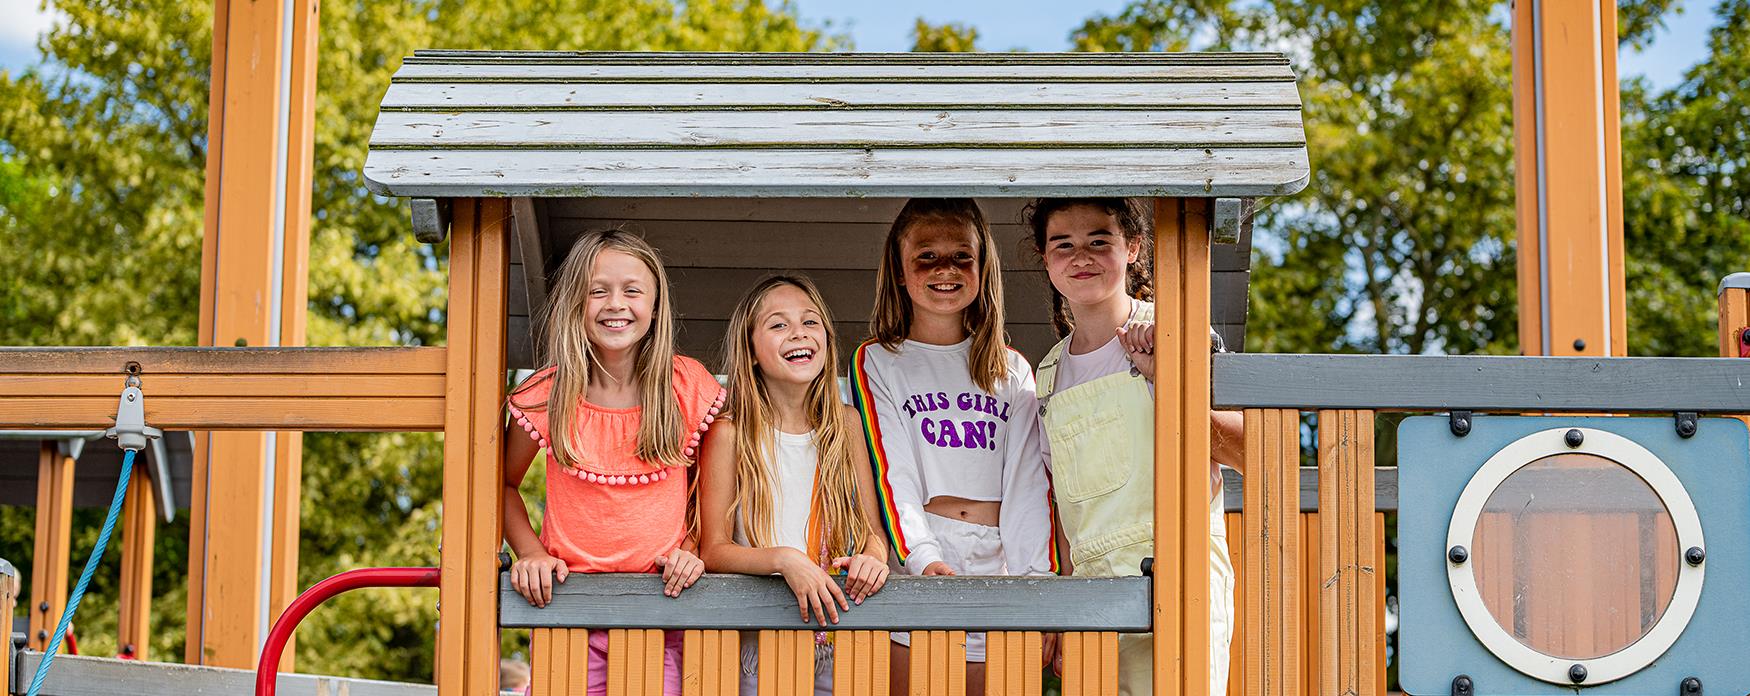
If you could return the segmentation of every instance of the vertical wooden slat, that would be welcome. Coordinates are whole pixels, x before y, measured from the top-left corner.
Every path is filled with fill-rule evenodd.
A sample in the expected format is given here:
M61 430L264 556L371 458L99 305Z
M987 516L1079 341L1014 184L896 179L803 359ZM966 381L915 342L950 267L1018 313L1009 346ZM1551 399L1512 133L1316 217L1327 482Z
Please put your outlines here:
M966 693L966 651L967 635L965 631L947 631L946 641L943 645L945 665L947 673L947 695L956 696Z
M137 461L130 478L130 485L125 498L121 547L122 559L121 584L119 601L120 617L118 624L118 652L142 660L150 660L152 583L152 572L158 510L152 482L143 461Z
M1384 569L1384 561L1386 557L1385 540L1387 534L1385 513L1375 511L1374 556L1377 566L1374 576L1375 584L1374 588L1376 601L1373 606L1374 620L1374 655L1375 694L1387 694L1387 645L1385 599L1387 595L1386 576Z
M1321 596L1320 587L1320 571L1323 561L1322 544L1318 543L1321 524L1319 512L1310 512L1301 514L1300 537L1304 551L1300 568L1302 581L1299 599L1300 611L1303 628L1300 633L1302 676L1300 682L1302 694L1319 694L1323 661L1321 648L1323 635L1320 611Z
M530 656L531 696L562 696L564 692L562 687L553 683L548 677L548 672L555 659L552 653L552 634L556 629L536 628L530 630Z
M682 696L700 696L704 691L704 630L686 630L683 635L683 643L681 672Z
M1006 694L1010 692L1008 677L1008 671L1012 664L1015 656L1010 654L1009 643L1010 632L991 631L986 636L985 689L986 694Z
M587 662L581 664L570 661L573 651L570 643L577 638L576 632L570 629L553 629L551 657L553 664L549 672L550 680L559 695L568 694L573 681L572 672L586 669Z
M758 696L775 696L779 694L777 681L780 668L779 656L780 652L780 632L771 630L758 631L758 664L757 668L758 688Z
M932 638L928 631L911 631L910 636L909 665L909 675L908 680L910 696L929 696L932 692L930 686L930 668L929 664Z
M1082 656L1084 639L1084 634L1079 632L1065 632L1060 639L1060 649L1063 653L1063 672L1061 682L1063 696L1084 696L1084 681Z
M1157 287L1155 433L1154 691L1189 696L1208 696L1209 632L1208 502L1207 467L1210 457L1209 272L1210 200L1161 198L1155 201L1156 271Z
M55 627L68 602L72 498L76 462L73 458L61 455L52 441L43 441L40 448L35 521L35 533L30 590L28 648L45 653Z
M1373 421L1371 411L1321 411L1319 415L1320 521L1321 570L1320 613L1323 644L1320 693L1351 693L1368 696L1376 693L1374 644L1372 615L1377 604L1375 572L1373 445Z
M953 693L950 685L949 650L949 634L945 631L931 631L930 636L930 655L927 663L929 668L928 682L930 686L930 692L935 696L946 696Z
M589 670L589 631L585 629L566 629L569 634L569 649L562 659L566 659L569 664L567 679L564 686L565 694L586 694L590 677Z
M644 672L644 687L643 696L662 696L666 682L666 667L665 663L667 642L665 631L658 629L649 629L644 631L644 652L641 659Z
M1102 632L1097 634L1100 645L1100 653L1101 659L1099 672L1102 676L1100 695L1105 696L1116 696L1119 692L1119 666L1118 662L1119 656L1118 634L1114 632Z
M1232 664L1235 672L1243 673L1246 684L1236 693L1276 695L1299 693L1299 638L1300 624L1299 587L1301 516L1299 510L1299 415L1296 410L1253 410L1246 411L1247 467L1243 537L1247 540L1242 558L1236 556L1236 568L1244 567L1244 576L1238 579L1243 588L1241 632L1245 637L1242 663L1237 655Z
M1043 671L1035 666L1043 657L1043 634L1039 632L1025 632L1022 639L1023 644L1022 653L1033 661L1023 663L1020 673L1022 681L1022 693L1031 696L1042 693Z
M4 559L0 559L0 617L5 617L7 637L0 645L0 694L12 694L12 656L13 644L11 638L11 623L15 614L20 587L20 580L16 568Z
M1750 333L1750 289L1735 287L1723 287L1718 297L1718 322L1719 356L1724 357L1739 357L1742 353L1742 346L1750 344L1750 339L1743 334ZM1741 416L1742 420L1750 427L1750 416Z
M458 200L452 229L449 303L446 360L444 464L438 674L439 696L459 696L491 692L497 689L498 633L496 610L497 568L495 556L502 539L499 499L502 471L499 418L504 385L507 272L506 209L502 199Z
M845 631L834 634L833 692L835 696L849 696L856 692L855 678L857 665L864 656L856 643L856 632Z

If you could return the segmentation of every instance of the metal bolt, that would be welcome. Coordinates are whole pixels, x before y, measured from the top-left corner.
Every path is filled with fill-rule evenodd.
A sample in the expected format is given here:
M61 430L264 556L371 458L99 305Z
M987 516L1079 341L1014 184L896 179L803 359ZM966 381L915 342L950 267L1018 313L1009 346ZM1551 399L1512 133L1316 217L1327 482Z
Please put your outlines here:
M1680 694L1688 696L1698 696L1703 693L1701 681L1697 678L1693 677L1686 677L1680 684Z
M1468 559L1468 550L1462 546L1454 546L1449 549L1448 556L1449 561L1455 564L1464 564Z
M1460 675L1455 677L1452 683L1451 693L1455 696L1472 696L1474 693L1474 684L1472 679L1467 675Z
M1677 421L1676 428L1680 437L1687 438L1694 436L1697 430L1698 424L1693 418L1684 418Z
M1587 670L1584 665L1576 664L1571 666L1568 672L1569 679L1575 683L1583 683L1587 677Z
M1571 448L1576 448L1582 445L1584 441L1584 434L1578 429L1570 429L1565 433L1564 438L1566 444Z
M1700 547L1691 547L1685 551L1685 560L1692 566L1698 566L1704 562L1705 558L1705 551Z
M1573 343L1573 349L1577 351L1583 351L1586 347L1586 342L1582 339L1576 338Z
M141 366L138 362L130 361L124 365L124 370L127 374L134 375L138 375L143 371Z
M249 344L246 339L240 337L235 340L234 345L238 347L245 347Z
M39 630L37 634L37 639L40 641L46 640L49 636L45 630Z
M1463 437L1469 434L1472 429L1472 423L1470 411L1455 411L1450 416L1449 426L1452 433L1458 437Z
M48 612L51 607L49 603L44 601L39 604L38 610L44 612Z

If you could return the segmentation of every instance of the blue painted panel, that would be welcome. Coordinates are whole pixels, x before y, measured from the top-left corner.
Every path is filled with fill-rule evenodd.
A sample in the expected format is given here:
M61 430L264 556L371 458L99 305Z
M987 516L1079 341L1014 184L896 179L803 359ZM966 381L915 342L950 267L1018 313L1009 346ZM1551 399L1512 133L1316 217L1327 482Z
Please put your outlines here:
M1633 440L1663 460L1683 483L1701 518L1707 553L1707 567L1700 602L1687 629L1667 653L1639 673L1611 683L1579 689L1584 694L1676 694L1682 678L1698 677L1708 694L1750 694L1750 435L1741 421L1722 418L1700 419L1698 433L1688 440L1677 437L1673 418L1475 416L1472 432L1463 439L1452 435L1445 416L1424 416L1405 419L1399 427L1399 519L1400 682L1406 693L1422 696L1450 694L1451 680L1462 673L1473 677L1479 696L1537 696L1576 693L1575 687L1550 684L1519 673L1496 658L1474 637L1454 604L1446 575L1445 544L1452 511L1469 478L1498 450L1526 435L1551 428L1584 427L1611 432Z

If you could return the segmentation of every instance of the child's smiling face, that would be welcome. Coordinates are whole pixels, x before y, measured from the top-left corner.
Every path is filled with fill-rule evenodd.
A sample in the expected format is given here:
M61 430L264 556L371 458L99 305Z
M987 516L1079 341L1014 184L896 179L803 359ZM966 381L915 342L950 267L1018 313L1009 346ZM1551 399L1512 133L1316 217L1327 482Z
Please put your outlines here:
M767 381L803 385L809 384L821 373L825 362L828 337L825 322L820 311L803 290L793 285L781 284L767 292L755 310L751 327L753 352L756 364Z
M595 259L590 275L585 314L588 321L588 336L592 346L607 353L618 353L633 350L650 331L657 291L655 275L644 263L632 255L616 250L603 250Z
M913 312L957 317L977 299L980 288L980 254L978 232L970 223L947 220L925 219L910 226L900 237L900 251L903 273L901 280L912 303Z
M1140 243L1126 240L1116 217L1094 205L1077 205L1057 212L1047 221L1043 259L1051 284L1073 305L1093 305L1125 290L1128 266L1138 258Z

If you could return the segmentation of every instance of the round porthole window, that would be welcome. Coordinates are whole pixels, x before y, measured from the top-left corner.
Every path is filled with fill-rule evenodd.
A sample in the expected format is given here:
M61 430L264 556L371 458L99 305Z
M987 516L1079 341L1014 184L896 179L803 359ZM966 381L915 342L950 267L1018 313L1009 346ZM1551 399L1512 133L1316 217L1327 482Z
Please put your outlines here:
M1485 647L1511 667L1534 678L1557 684L1600 684L1635 674L1668 650L1687 625L1699 599L1705 567L1705 549L1699 517L1680 481L1660 459L1628 438L1589 428L1562 428L1527 435L1499 451L1480 468L1462 491L1448 530L1447 576L1462 617Z

